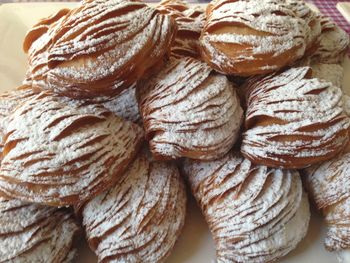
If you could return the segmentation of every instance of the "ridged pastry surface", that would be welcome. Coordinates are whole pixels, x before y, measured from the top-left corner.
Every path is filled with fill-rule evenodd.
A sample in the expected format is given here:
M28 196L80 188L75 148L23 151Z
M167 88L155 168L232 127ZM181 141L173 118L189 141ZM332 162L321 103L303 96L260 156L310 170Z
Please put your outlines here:
M15 200L6 200L0 197L0 262L33 263L65 263L72 262L76 252L73 246L73 240L78 233L79 228L71 213L64 209L52 208L34 204L30 204Z
M215 242L217 258L217 262L271 262L282 257L296 247L296 246L306 234L310 215L307 197L303 191L298 171L275 169L254 165L248 160L241 157L237 154L229 153L222 158L209 162L204 162L192 160L186 160L184 164L184 172L190 184L193 193L206 219Z
M199 38L205 22L205 15L204 10L199 6L193 7L188 5L185 1L179 0L164 0L156 7L162 14L166 14L172 16L175 20L178 26L178 29L174 43L172 45L171 51L173 56L177 57L188 56L195 58L200 58L199 49Z
M82 201L103 191L114 183L118 176L134 158L142 141L143 133L139 126L123 120L107 110L103 106L56 96L48 92L44 92L35 96L16 109L14 113L10 116L4 139L3 158L0 169L0 194L26 201L42 203L53 205L67 205Z
M267 73L275 71L286 65L290 64L303 56L307 46L307 36L310 30L305 20L299 17L293 8L284 1L272 1L268 0L256 1L221 0L215 2L208 6L207 11L207 20L200 39L202 58L217 71L227 74L232 74L244 76Z
M166 53L170 51L170 47L176 32L176 25L171 17L162 15L156 10L147 6L144 2L115 0L107 1L101 0L91 1L82 1L78 7L70 11L63 19L52 24L50 29L31 45L39 46L36 51L38 60L42 60L43 64L42 68L48 67L43 80L48 83L47 87L59 94L76 98L92 98L98 96L110 96L119 94L122 90L128 87L148 73L152 67L161 61Z
M318 209L322 211L328 230L325 240L325 245L328 250L333 251L337 251L350 248L350 152L348 151L326 162L315 165L305 170L307 188L310 193L310 197L315 203Z
M343 150L349 139L347 131L350 125L349 118L344 114L341 89L328 82L314 78L310 78L311 72L309 67L290 68L282 73L277 73L261 78L252 78L245 87L247 94L247 108L245 123L245 129L241 150L242 154L256 163L269 166L291 168L302 168L321 161L330 159Z
M197 159L214 159L226 153L232 147L238 136L240 128L242 113L239 100L233 85L227 80L226 76L217 74L206 64L188 57L180 59L173 59L168 62L165 68L140 88L138 99L147 139L149 140L150 149L154 157L158 159L173 159L181 157L187 157Z
M125 262L150 263L165 262L180 233L184 223L186 206L186 195L185 188L176 166L170 163L151 161L144 150L139 155L129 168L118 180L115 187L88 202L82 209L83 223L89 244L98 257L98 262Z
M349 35L329 18L324 16L321 17L322 32L320 38L320 43L315 53L313 54L312 59L317 62L326 63L341 63L344 58L350 42Z

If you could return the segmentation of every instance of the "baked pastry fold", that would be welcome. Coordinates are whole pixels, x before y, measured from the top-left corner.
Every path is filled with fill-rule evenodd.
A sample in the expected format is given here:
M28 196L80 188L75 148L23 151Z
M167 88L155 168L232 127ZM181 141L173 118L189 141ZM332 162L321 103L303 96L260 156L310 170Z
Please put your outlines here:
M311 199L324 216L324 219L328 229L327 235L325 239L325 246L328 250L341 252L344 249L350 250L350 182L350 173L350 148L348 147L347 151L328 161L314 165L304 170L306 185L308 191Z
M150 73L151 69L162 60L165 55L170 52L170 47L176 33L176 25L171 17L163 15L143 2L116 0L107 1L103 0L84 1L76 8L72 10L59 22L53 24L51 29L46 33L44 39L48 43L41 46L37 56L43 58L44 67L47 66L47 70L43 79L48 83L46 87L62 95L75 98L92 98L100 96L111 96L116 95ZM31 45L36 45L36 41Z
M263 0L259 1L225 0L213 1L207 8L207 20L200 39L202 58L211 66L218 71L225 74L232 74L242 76L250 76L258 74L265 74L275 71L292 63L304 55L308 42L307 36L310 30L307 21L297 15L293 8L284 1L279 1Z
M106 192L89 201L80 209L83 220L83 224L90 247L98 257L98 262L140 262L151 263L164 262L171 251L180 233L184 223L186 206L186 194L184 185L177 168L173 163L158 162L151 160L146 151L142 151L124 174L118 178L116 185Z
M192 191L204 215L215 242L217 262L272 262L282 257L295 248L307 232L310 214L308 200L303 190L298 171L277 169L256 165L234 153L229 153L223 157L214 161L207 162L192 160L186 160L184 164L184 172L189 182Z
M118 176L134 158L143 140L143 131L138 125L125 121L111 113L101 105L57 96L47 92L42 92L21 105L10 115L4 138L3 158L0 169L0 193L5 196L19 199L25 201L61 206L74 204L91 198L109 188L116 181Z
M17 200L6 200L0 197L0 262L6 262L27 263L31 262L40 263L67 263L72 262L76 253L73 242L80 231L78 225L75 221L73 215L67 209L61 208L61 209L34 204L25 203Z
M146 138L149 142L151 152L156 159L175 159L181 157L206 160L218 158L228 152L235 142L238 136L243 112L234 86L229 82L225 76L216 73L204 63L189 57L178 59L172 58L160 72L140 87L138 96L139 106L146 134Z
M290 69L264 77L250 79L245 87L247 99L247 109L241 151L243 155L254 162L272 167L297 168L303 168L321 161L330 159L343 150L349 140L348 131L350 120L343 112L342 90L329 82L310 77L312 73L309 67L302 67Z

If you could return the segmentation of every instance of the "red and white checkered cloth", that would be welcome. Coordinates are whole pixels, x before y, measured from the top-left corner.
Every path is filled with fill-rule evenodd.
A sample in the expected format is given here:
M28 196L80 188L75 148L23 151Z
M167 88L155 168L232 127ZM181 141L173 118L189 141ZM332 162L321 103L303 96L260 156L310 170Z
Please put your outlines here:
M344 0L340 1L336 0L310 0L307 2L313 3L319 9L321 13L333 19L334 22L338 24L338 25L350 35L350 25L346 19L344 17L338 10L336 6L338 2L344 2Z

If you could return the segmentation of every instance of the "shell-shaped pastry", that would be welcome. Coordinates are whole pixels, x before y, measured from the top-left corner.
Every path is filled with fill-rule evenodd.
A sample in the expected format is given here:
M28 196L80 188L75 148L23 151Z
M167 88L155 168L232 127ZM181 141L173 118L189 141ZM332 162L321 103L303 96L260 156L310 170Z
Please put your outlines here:
M243 76L248 76L272 72L292 63L303 56L307 45L307 40L308 26L305 20L297 16L291 8L276 1L266 0L256 1L250 0L246 1L240 0L219 0L211 4L208 8L207 20L200 39L202 58L217 71L227 74L233 74Z
M297 168L303 168L321 161L330 159L343 150L349 139L347 131L350 125L350 119L343 113L342 90L331 83L310 77L312 73L310 67L290 68L283 72L270 75L260 78L251 78L246 87L248 108L246 113L245 128L241 150L244 156L256 163L272 167Z
M17 89L17 90L6 92L0 94L0 163L1 165L3 144L3 139L6 128L8 124L8 118L18 105L18 104L23 103L28 100L34 95L33 90L26 86L22 86Z
M185 188L176 166L172 163L158 162L150 160L145 152L141 152L125 173L118 180L115 187L91 200L81 208L83 224L90 247L98 257L98 262L137 262L154 263L163 262L170 253L180 233L184 223L186 206L186 195Z
M235 142L239 133L242 116L242 111L238 97L233 86L225 76L217 74L206 64L189 57L178 59L172 58L164 69L142 86L139 90L138 98L140 111L143 121L146 137L149 141L151 151L155 159L173 159L181 157L186 157L196 159L214 159L223 155L228 152Z
M314 165L304 170L305 174L306 184L310 197L315 203L318 209L322 211L328 230L325 242L326 248L331 251L339 251L345 249L350 249L350 152L349 150L344 154L342 154L333 159L323 163Z
M135 86L133 86L123 91L117 96L111 99L110 99L103 103L103 106L112 112L116 115L121 117L129 121L131 121L135 123L140 123L141 121L140 113L139 112L138 105L136 97L136 90Z
M161 1L157 8L161 13L169 15L173 17L178 25L178 29L175 40L172 46L171 51L173 56L178 57L185 56L189 56L195 58L200 58L199 49L199 38L205 22L205 16L204 11L200 6L194 7L190 7L186 2L178 0L165 0Z
M305 55L309 56L315 52L319 44L322 27L321 24L321 18L319 14L315 12L308 6L304 0L285 0L287 1L282 0L281 2L293 11L295 15L303 19L307 23L306 42L306 53Z
M343 67L339 64L333 64L317 63L313 63L310 65L312 69L312 76L315 78L322 79L330 82L335 86L341 88L343 83L344 71Z
M31 262L40 263L67 263L72 262L76 252L73 246L73 241L79 232L79 228L73 217L72 213L65 209L60 209L42 206L41 205L24 203L17 200L7 200L0 198L0 262L33 263Z
M42 92L29 100L16 109L10 117L8 126L6 130L4 139L3 158L0 169L0 191L2 195L26 201L60 206L74 204L93 197L111 186L135 156L142 141L143 133L139 126L130 122L124 121L107 110L99 104L91 104L53 95L48 92Z
M320 38L320 43L316 51L313 55L313 60L317 62L326 63L338 63L342 62L348 49L349 45L349 35L329 18L327 17L322 17L322 32Z
M237 154L230 153L220 159L209 162L194 161L186 160L184 164L184 172L188 179L193 193L204 215L216 245L217 262L271 262L282 257L294 249L306 234L310 216L308 200L302 188L301 180L297 171L276 169L255 165L248 160L241 157Z
M61 9L56 13L52 15L47 18L43 19L37 24L32 27L27 34L24 40L23 46L23 50L28 54L28 59L29 69L27 70L26 79L24 80L24 84L29 85L35 90L46 89L47 87L47 74L49 69L47 65L48 61L48 49L52 43L53 38L56 32L61 26L61 24L70 11L69 9Z
M50 88L57 93L74 98L92 98L98 96L111 96L119 94L122 90L129 87L146 74L168 53L176 32L176 24L172 18L161 14L155 9L142 2L130 0L91 0L84 1L67 15L53 35L52 42L47 51L48 67L47 79Z

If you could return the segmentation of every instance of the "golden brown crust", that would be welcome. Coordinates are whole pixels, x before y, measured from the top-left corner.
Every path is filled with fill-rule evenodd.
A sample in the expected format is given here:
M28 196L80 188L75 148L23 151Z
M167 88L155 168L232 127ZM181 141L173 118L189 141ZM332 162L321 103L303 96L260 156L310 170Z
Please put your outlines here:
M350 166L350 149L343 154L341 154L331 160L313 166L304 170L306 184L310 197L314 202L319 210L323 213L328 230L325 240L325 245L328 250L333 251L338 251L350 248L350 197Z
M31 67L28 73L28 79L36 78L45 83L34 86L39 89L48 88L59 94L75 98L93 98L97 96L113 96L118 94L124 89L132 85L141 78L170 51L170 47L176 33L176 25L172 18L161 14L156 10L141 2L116 0L110 1L95 0L97 1L84 1L77 7L51 25L47 31L31 45L35 52L29 50ZM27 39L32 39L30 34Z
M255 1L220 0L213 3L207 8L208 15L206 23L200 39L202 58L211 66L218 71L227 74L231 74L243 76L248 76L272 72L277 70L292 63L303 56L307 45L307 40L308 26L305 20L297 16L293 9L288 4L270 0Z
M39 205L26 203L16 200L7 200L0 198L0 263L6 262L27 263L31 262L40 263L45 263L49 262L54 263L68 263L72 261L76 253L73 242L80 231L78 225L75 221L72 213L67 209L62 209L47 207Z
M162 14L166 14L172 16L175 20L178 26L178 30L173 44L171 50L172 55L179 58L183 56L188 56L199 59L200 58L199 49L199 38L205 22L205 17L204 10L198 6L194 7L190 7L187 3L181 0L165 0L160 2L157 8Z
M29 100L16 109L10 117L8 126L6 130L4 139L3 158L0 169L0 189L1 195L27 201L61 206L74 204L90 198L110 187L133 159L137 152L143 139L143 132L139 126L123 120L110 112L99 104L88 103L83 101L76 101L66 98L53 95L48 92L42 92Z
M215 242L218 262L272 262L292 251L306 234L310 215L308 201L302 187L301 181L297 171L276 169L256 165L236 154L230 153L214 161L207 162L191 160L186 160L184 164L184 171L196 199L206 219Z
M186 193L184 185L177 168L173 163L156 162L150 159L146 151L142 151L124 174L120 176L116 184L113 188L90 201L82 207L83 224L90 247L98 257L98 262L149 262L156 263L165 262L181 232L184 223L186 206Z
M189 57L178 59L172 58L167 64L165 68L152 78L139 89L138 100L147 140L149 140L150 149L154 157L158 160L174 159L184 157L206 160L211 160L223 155L229 151L237 139L243 113L234 87L225 76L215 73L204 63Z
M350 125L349 119L343 112L342 91L331 83L321 80L310 78L311 70L308 66L298 68L292 68L286 71L259 78L252 78L245 87L247 99L247 110L245 122L246 130L243 134L243 140L241 150L244 156L256 163L271 167L302 168L321 161L330 159L343 150L349 140L348 130Z

